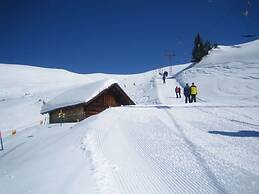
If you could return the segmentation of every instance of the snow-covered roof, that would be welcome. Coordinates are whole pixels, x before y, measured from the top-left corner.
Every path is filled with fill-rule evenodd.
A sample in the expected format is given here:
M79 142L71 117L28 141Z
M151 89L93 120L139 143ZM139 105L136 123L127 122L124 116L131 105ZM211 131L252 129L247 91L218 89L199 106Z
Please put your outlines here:
M108 88L114 84L119 84L116 80L110 79L105 79L95 82L91 83L70 89L52 99L48 102L42 106L41 112L42 114L59 108L75 105L87 102L98 95L99 94L104 90Z

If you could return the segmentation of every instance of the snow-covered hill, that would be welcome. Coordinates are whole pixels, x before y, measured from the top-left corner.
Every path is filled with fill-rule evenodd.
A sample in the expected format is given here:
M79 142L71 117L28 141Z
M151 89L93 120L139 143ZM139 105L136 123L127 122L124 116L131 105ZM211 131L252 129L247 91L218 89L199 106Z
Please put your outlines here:
M0 64L0 113L1 117L0 128L3 131L14 129L20 130L39 123L45 118L40 113L43 101L47 102L65 91L82 85L100 80L112 78L120 82L122 88L133 98L135 102L143 104L144 103L151 104L156 102L156 95L151 83L153 78L157 71L152 71L140 74L130 75L124 75L94 74L85 74L87 75L78 74L59 69L54 69L42 68L30 66L18 65Z
M234 46L221 46L213 51L198 64L188 64L173 66L172 70L173 74L164 85L159 74L163 71L172 71L169 67L144 73L129 75L88 74L82 75L63 70L42 68L19 65L0 64L0 128L4 137L5 150L0 152L0 190L2 194L30 193L47 194L84 193L149 193L259 193L259 187L259 87L258 83L259 71L259 40L250 43ZM132 98L138 104L134 106L112 108L78 123L58 125L39 124L46 117L39 114L44 101L49 101L67 90L106 78L117 80L121 86ZM199 89L198 102L194 104L185 104L183 98L175 98L174 90L175 86L184 86L186 82L190 83L195 82ZM10 136L10 129L17 129L17 136Z
M209 102L214 102L232 104L259 104L259 49L259 40L258 40L244 44L232 46L220 46L216 49L213 49L210 54L192 68L178 75L177 79L183 84L186 82L190 83L195 82L199 87L199 98L204 101Z

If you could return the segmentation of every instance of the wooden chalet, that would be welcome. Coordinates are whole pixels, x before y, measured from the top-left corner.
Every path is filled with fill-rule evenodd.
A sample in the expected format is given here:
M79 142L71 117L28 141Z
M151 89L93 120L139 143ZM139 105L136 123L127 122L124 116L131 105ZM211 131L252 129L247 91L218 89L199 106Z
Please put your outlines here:
M110 107L114 107L124 105L136 105L125 92L121 88L118 83L109 80L104 83L100 82L89 84L85 87L81 87L67 91L48 103L42 107L41 113L44 114L49 113L49 123L72 122L77 122L82 120L90 116L97 114ZM61 103L58 102L60 98ZM83 91L88 90L90 91Z

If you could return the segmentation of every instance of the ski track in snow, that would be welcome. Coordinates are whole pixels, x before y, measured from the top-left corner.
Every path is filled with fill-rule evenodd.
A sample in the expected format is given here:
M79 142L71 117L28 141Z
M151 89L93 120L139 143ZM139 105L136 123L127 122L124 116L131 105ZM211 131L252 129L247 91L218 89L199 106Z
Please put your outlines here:
M98 192L103 193L146 193L148 190L148 193L159 193L164 190L163 183L156 178L151 169L145 168L146 164L146 161L141 159L127 142L126 138L127 134L122 133L116 129L116 122L113 119L112 126L107 126L106 131L95 129L94 131L94 135L87 134L85 141L85 147L91 160L94 175L99 186ZM119 151L123 154L122 159L115 158L115 162L113 156L109 156L105 150L105 145L102 144L112 131L112 130L116 130L116 134L113 141L120 141L120 147ZM129 158L129 161L124 161L124 158ZM128 164L135 161L133 166ZM123 169L120 165L116 165L116 163L123 165Z
M187 137L184 133L182 128L174 117L173 115L174 111L168 111L177 108L181 109L181 107L170 107L172 108L168 107L164 106L166 107L159 107L164 110L171 119L170 119L172 122L174 126L180 133L185 142L188 146L191 152L196 159L196 160L201 168L203 165L203 170L202 170L210 181L210 187L214 187L214 191L216 190L217 192L222 193L227 193L225 189L222 185L218 180L218 179L213 173L210 169L208 165L199 152L204 153L206 153L206 151L202 150L199 146L199 151L198 153L195 144L192 143ZM227 115L231 115L235 114L239 116L238 117L235 121L235 119L228 119L224 117L223 118L228 120L229 121L252 126L257 127L257 125L256 124L248 123L243 121L239 121L241 117L242 118L247 117L246 115L231 111L231 109L227 109L228 113L232 113ZM242 172L244 176L253 177L253 182L258 178L257 175L255 175L243 169L236 166L233 166L236 170ZM158 96L162 96L161 100L165 103L169 104L168 100L163 96L168 94L168 91L166 94L163 87L159 87L160 90L157 90L158 94ZM203 107L199 108L199 106L197 107L192 107L192 109L203 110L211 110L205 108L207 107ZM208 113L212 115L213 118L215 116L219 117L219 115L217 115L217 110L216 113L212 111L211 113L210 111L206 113ZM252 185L250 186L254 188L251 190L258 188L258 186ZM171 82L175 82L174 84L178 85L176 80L174 81L172 80ZM219 168L224 168L223 166L219 166ZM234 106L232 107L228 107L231 108L237 108ZM243 190L243 188L240 188L240 191ZM252 106L252 107L257 108L259 107ZM204 189L208 191L211 189ZM166 89L169 91L171 88ZM244 191L249 192L248 190L244 190ZM212 154L211 158L214 158ZM218 161L214 161L214 163L216 162ZM205 181L207 180L205 177ZM192 187L192 189L194 188L196 187ZM247 105L246 108L248 108Z
M203 174L205 174L205 177L203 176L200 177L204 178L204 182L207 182L207 180L210 180L208 186L208 187L212 187L210 189L206 188L205 191L205 193L210 190L214 192L216 191L219 193L226 193L225 189L224 189L218 181L214 174L211 171L207 163L202 157L197 150L196 146L189 140L183 131L179 124L174 118L172 114L167 110L165 110L168 115L171 119L175 127L180 133L190 151L195 158L199 166L202 170ZM201 185L203 185L202 183Z
M176 121L173 116L165 106L162 110L167 114L170 119L171 123L171 127L178 130L180 138L184 140L184 144L181 145L181 147L187 150L193 155L196 161L197 168L200 168L200 172L198 172L199 176L198 176L197 180L199 180L194 186L193 184L194 178L193 175L190 182L186 182L186 176L186 172L181 172L175 173L172 180L175 181L179 178L180 186L182 182L182 187L177 190L173 190L172 192L179 192L184 190L183 188L189 188L185 185L189 185L191 187L188 189L186 189L184 193L192 193L190 192L199 193L226 193L224 188L220 184L217 180L213 173L210 171L208 166L205 161L200 155L197 151L195 145L187 138L179 124ZM166 84L162 84L157 91L159 97L160 97L161 101L168 104L168 99L165 98L172 95L174 90L173 89L176 85L180 85L175 79L167 80ZM171 164L164 163L163 168L160 167L160 172ZM168 136L171 137L170 132L174 130L169 128L168 132L169 132ZM180 175L185 175L185 176L181 177L177 177ZM161 153L166 152L163 150L161 150ZM168 183L169 185L173 185L172 183ZM160 166L162 161L159 161ZM166 86L170 84L171 87ZM183 154L185 152L182 150ZM173 174L172 172L169 176Z

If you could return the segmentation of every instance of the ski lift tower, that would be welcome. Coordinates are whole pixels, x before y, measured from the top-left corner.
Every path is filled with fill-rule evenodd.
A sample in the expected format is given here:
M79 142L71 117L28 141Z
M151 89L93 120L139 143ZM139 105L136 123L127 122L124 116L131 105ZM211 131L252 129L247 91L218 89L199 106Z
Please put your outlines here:
M175 55L174 53L170 51L166 51L165 56L168 57L169 65L169 75L172 76L172 57L176 56Z

